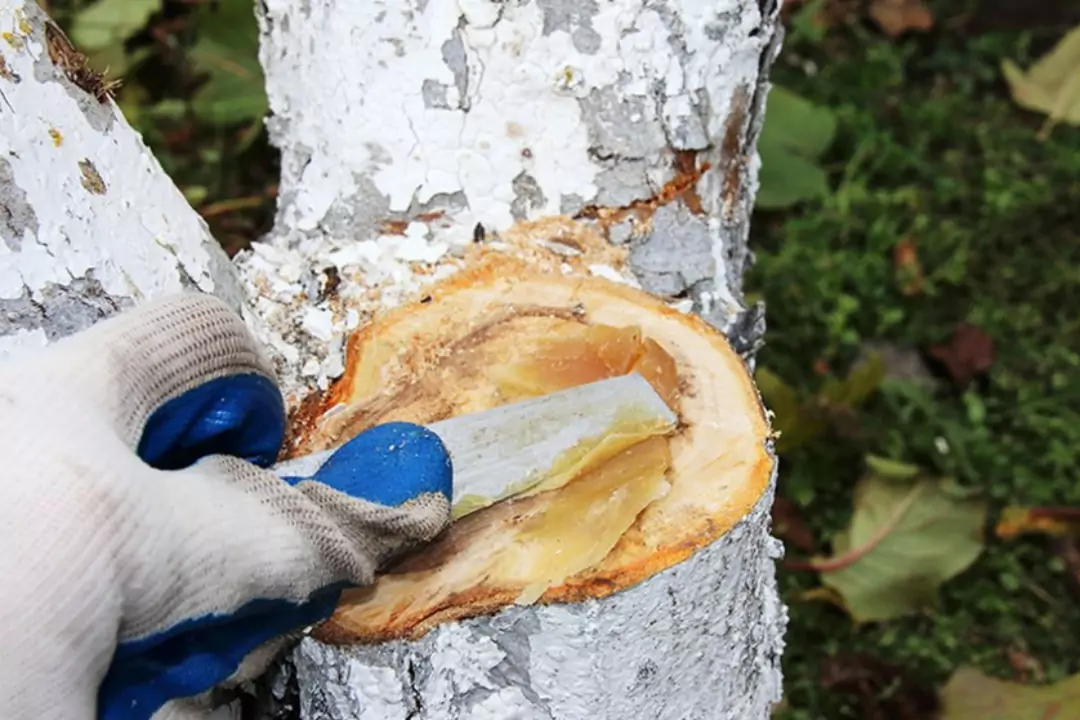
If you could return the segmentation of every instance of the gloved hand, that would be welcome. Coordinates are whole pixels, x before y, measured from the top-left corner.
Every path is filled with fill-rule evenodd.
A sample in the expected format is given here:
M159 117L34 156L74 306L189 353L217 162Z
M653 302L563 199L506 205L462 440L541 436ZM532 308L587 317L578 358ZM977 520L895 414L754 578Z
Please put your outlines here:
M375 570L404 548L432 539L448 523L451 491L450 461L438 437L421 427L400 423L378 427L350 441L311 479L282 480L268 470L283 440L286 413L271 371L239 317L215 297L186 294L139 306L35 353L0 364L0 663L0 714L8 720L132 720L169 715L185 704L166 701L199 695L227 680L235 682L263 669L245 659L277 637L329 617L344 586L371 584Z

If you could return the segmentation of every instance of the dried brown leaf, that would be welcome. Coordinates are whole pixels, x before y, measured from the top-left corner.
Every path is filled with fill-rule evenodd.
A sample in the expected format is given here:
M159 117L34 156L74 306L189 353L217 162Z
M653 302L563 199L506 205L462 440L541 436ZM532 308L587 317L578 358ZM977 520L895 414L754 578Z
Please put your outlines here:
M966 324L960 324L955 330L953 336L948 342L931 347L929 351L931 356L943 363L950 375L959 386L966 387L974 377L987 373L994 363L994 340L979 328Z
M924 285L924 275L914 242L905 239L896 244L893 250L893 263L901 291L906 296L914 296L922 293Z
M869 15L885 34L891 37L897 37L909 31L928 31L933 27L934 19L930 9L920 0L872 0L869 9Z

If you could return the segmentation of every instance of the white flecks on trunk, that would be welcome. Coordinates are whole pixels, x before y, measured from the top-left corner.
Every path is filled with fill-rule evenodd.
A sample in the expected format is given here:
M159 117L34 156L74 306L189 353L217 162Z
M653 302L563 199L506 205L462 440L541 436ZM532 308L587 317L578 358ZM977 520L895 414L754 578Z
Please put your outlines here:
M250 307L291 391L326 386L341 370L341 337L373 308L386 308L434 276L454 271L461 248L481 237L490 241L518 221L561 215L588 221L620 210L635 217L603 225L610 242L630 245L630 268L595 268L598 275L627 275L647 290L685 302L730 335L742 351L752 351L760 335L761 311L743 307L740 285L747 258L747 223L756 187L755 145L767 86L764 73L780 43L775 3L740 0L610 0L524 0L520 2L401 0L302 2L267 0L260 2L261 50L272 116L268 121L272 140L283 152L277 225L267 243L238 259L246 284L260 289ZM655 210L648 219L625 211L645 206ZM312 303L329 314L312 322ZM325 291L340 280L343 297Z
M440 626L416 642L397 641L371 647L332 647L306 638L293 655L299 682L301 716L307 720L534 720L630 719L653 720L745 720L766 718L781 693L780 659L787 612L777 599L773 562L783 553L780 543L768 535L771 490L739 525L711 546L638 586L597 602L507 609L494 616Z
M0 51L0 358L23 344L40 345L86 327L128 305L188 286L219 295L241 308L241 293L234 269L206 227L110 99L99 100L86 74L81 78L60 33L46 30L49 21L34 2L6 0L0 6L0 21L5 29Z
M522 0L512 3L483 0L328 0L322 3L262 0L258 12L270 104L272 141L283 151L277 226L266 242L237 259L263 339L274 349L289 390L325 387L342 369L342 337L368 316L411 295L427 280L456 271L463 248L476 241L494 244L524 222L560 216L590 226L629 251L626 267L590 267L595 275L629 281L711 321L751 360L763 329L760 309L744 306L740 285L748 259L747 234L757 175L756 145L767 87L766 74L780 43L776 3L741 0ZM734 531L687 561L608 599L576 605L525 607L439 627L417 641L335 648L308 637L295 654L304 719L649 718L765 718L780 695L779 661L786 618L775 587L774 562L780 549L767 531L771 492Z

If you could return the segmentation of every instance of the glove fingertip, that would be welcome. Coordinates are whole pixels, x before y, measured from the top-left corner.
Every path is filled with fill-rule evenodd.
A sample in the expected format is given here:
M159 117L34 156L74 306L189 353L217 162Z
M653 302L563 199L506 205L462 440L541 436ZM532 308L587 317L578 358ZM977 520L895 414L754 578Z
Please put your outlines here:
M423 426L404 422L395 422L376 426L362 433L345 444L330 457L315 474L315 480L353 497L388 506L398 506L423 494L438 493L450 501L452 497L452 461L444 444L437 434Z

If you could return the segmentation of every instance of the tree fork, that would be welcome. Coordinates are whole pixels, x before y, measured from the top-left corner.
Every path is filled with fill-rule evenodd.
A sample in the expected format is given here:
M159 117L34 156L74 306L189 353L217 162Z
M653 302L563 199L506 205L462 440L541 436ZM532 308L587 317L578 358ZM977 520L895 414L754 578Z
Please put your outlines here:
M774 3L683 1L589 3L523 2L271 2L256 7L271 113L267 126L283 157L278 214L273 232L231 264L101 88L84 88L48 42L45 17L33 4L9 3L11 34L0 71L0 141L8 146L0 167L2 258L0 269L0 352L72 333L129 304L186 286L222 295L238 306L274 357L298 424L349 376L348 338L390 308L422 306L431 283L448 282L494 252L556 274L640 287L643 309L653 301L702 317L750 364L763 332L762 308L745 306L741 289L758 164L755 149L767 92L767 74L782 37ZM382 642L341 642L324 634L306 638L295 652L303 717L519 717L764 718L780 694L779 660L786 617L775 587L774 562L780 551L767 528L773 483L771 472L739 520L684 559L607 595L495 608ZM299 425L292 450L303 448Z

